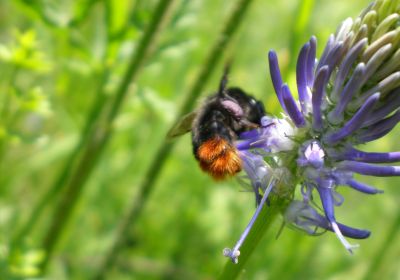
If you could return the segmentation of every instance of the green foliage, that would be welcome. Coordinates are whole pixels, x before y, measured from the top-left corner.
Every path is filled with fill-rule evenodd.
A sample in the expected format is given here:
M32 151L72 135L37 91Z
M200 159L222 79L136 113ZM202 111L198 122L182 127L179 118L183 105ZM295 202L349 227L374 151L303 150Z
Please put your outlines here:
M164 142L165 135L184 104L184 111L197 102L197 98L186 99L197 87L203 96L216 89L225 61L233 60L229 83L243 87L264 101L269 112L277 113L279 109L268 76L266 54L271 47L277 50L288 80L294 81L294 64L299 46L315 33L318 39L319 54L328 36L345 17L355 17L369 1L252 1L228 44L215 53L219 55L212 64L207 60L226 26L237 1L217 0L175 1L171 6L155 14L158 1L96 0L32 1L0 1L0 279L23 279L43 276L44 263L48 262L46 273L47 279L89 279L101 271L104 259L121 233L121 223L135 200L142 206L140 214L128 222L123 233L123 242L106 274L108 279L215 279L221 274L227 261L222 254L223 248L232 246L254 211L254 196L243 192L236 181L214 182L201 172L191 154L190 140L188 136L178 139L175 146L165 153L165 158L153 158ZM372 229L373 234L353 256L349 256L331 233L315 238L287 229L276 239L282 220L273 222L247 261L241 277L245 279L361 279L367 274L373 278L394 279L400 275L396 257L400 249L398 211L399 179L373 179L373 184L385 190L385 194L367 198L343 188L348 205L341 208L337 216L347 218L342 222ZM398 129L387 137L365 149L385 151L400 149L397 139ZM140 202L140 186L154 177L152 191ZM44 250L47 246L52 227L58 228L52 250ZM150 37L149 32L151 22L157 22L155 15L161 19ZM157 167L148 174L149 165ZM147 44L143 44L144 36L149 36Z

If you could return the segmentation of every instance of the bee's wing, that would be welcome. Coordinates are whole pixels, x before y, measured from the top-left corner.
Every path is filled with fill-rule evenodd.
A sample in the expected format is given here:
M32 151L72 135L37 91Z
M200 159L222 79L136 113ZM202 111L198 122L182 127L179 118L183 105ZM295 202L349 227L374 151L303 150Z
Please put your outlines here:
M168 132L166 137L169 139L180 136L192 130L192 124L198 112L194 111L185 115L176 123L173 126Z

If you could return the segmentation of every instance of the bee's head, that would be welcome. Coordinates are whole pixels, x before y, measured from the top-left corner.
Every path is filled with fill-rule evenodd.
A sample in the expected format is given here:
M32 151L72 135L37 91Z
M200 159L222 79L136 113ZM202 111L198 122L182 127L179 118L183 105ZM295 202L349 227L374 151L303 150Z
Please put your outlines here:
M227 88L229 68L229 63L225 67L224 73L220 81L219 88L217 95L221 104L236 120L241 121L245 120L251 123L260 125L261 118L265 115L265 111L264 106L261 102L257 100L252 96L248 94L241 89L236 87Z
M248 94L241 89L237 87L233 87L226 90L226 95L231 99L229 100L234 100L237 105L240 109L242 117L243 118L252 123L259 125L261 118L265 115L265 111L263 103L257 100L252 96ZM232 107L234 106L229 106Z

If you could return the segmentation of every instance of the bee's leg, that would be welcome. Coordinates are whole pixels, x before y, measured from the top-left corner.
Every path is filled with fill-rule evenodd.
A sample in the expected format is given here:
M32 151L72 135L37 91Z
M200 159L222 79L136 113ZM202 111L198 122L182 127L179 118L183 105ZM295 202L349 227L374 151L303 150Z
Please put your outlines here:
M249 121L245 119L241 119L243 120L240 120L240 123L246 127L248 129L255 129L259 127L260 125L257 124Z

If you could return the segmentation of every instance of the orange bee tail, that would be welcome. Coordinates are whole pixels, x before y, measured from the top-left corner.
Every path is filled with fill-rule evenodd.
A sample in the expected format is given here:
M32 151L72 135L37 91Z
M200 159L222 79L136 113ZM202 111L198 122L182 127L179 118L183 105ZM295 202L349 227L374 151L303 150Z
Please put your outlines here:
M233 176L237 173L241 171L241 160L238 154L237 149L224 139L220 137L215 137L208 140L201 144L197 151L197 156L199 160L200 166L202 170L210 174L214 179L219 180L225 179L227 177Z

